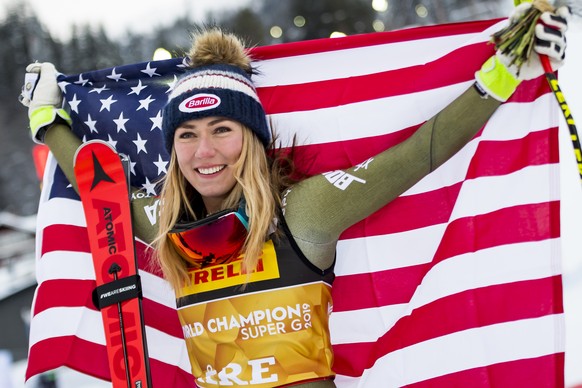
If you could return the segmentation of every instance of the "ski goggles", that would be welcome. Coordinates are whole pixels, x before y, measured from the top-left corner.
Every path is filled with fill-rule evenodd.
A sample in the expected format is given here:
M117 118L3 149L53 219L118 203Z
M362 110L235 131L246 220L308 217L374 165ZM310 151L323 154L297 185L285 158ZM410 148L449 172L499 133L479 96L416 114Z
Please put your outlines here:
M178 223L167 235L181 257L195 267L200 268L228 262L238 256L247 236L248 222L244 215L232 209L227 209L200 220L187 223Z

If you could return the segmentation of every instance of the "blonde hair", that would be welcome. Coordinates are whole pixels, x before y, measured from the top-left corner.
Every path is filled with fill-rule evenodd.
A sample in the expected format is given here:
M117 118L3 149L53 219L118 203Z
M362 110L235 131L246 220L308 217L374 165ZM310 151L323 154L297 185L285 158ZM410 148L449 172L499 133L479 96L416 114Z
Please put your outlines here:
M250 274L257 264L281 203L280 193L291 183L287 180L289 160L276 153L273 160L268 157L263 145L250 129L243 126L243 143L240 157L234 165L234 174L237 182L221 206L221 210L238 207L242 197L246 203L246 212L249 218L249 230L241 252L244 256L242 262L243 271ZM160 213L158 234L153 244L157 251L155 257L165 277L175 289L182 287L189 282L188 265L176 251L167 234L183 216L193 221L204 217L204 207L201 196L187 181L178 167L175 153L172 149L168 173L165 178L160 197Z
M244 197L246 204L246 212L249 217L249 230L241 251L244 255L242 263L244 273L249 273L255 269L281 203L281 194L285 188L292 184L293 164L291 160L292 153L274 151L270 158L267 152L275 143L274 138L267 149L251 128L243 125L243 141L241 153L234 167L234 175L237 182L221 205L221 210L237 208ZM160 212L158 233L152 244L157 251L154 256L166 278L176 290L189 281L188 266L175 249L167 234L181 219L196 220L206 216L206 210L200 194L187 181L180 170L173 147L171 147L168 171L164 181L160 197ZM201 30L194 34L192 47L188 55L192 68L217 64L225 64L238 67L250 75L252 72L251 59L244 47L244 43L235 35L224 32L217 27L206 30Z

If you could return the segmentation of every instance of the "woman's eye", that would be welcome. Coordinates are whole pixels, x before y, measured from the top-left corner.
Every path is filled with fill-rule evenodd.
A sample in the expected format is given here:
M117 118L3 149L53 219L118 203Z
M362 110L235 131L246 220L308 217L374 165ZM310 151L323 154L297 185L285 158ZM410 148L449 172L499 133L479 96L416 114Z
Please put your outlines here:
M180 140L181 139L186 139L193 138L194 136L194 134L190 132L184 132L179 135Z
M222 126L224 127L218 127L215 129L215 133L224 133L229 132L232 130L228 127Z

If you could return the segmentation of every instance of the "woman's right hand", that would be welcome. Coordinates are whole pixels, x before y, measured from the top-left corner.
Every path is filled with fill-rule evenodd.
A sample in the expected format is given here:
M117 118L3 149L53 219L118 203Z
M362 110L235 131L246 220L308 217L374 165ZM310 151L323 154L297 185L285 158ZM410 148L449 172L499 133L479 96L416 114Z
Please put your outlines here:
M25 82L20 100L22 104L28 107L28 113L32 138L36 143L42 143L47 128L56 123L62 123L71 126L71 119L69 115L62 107L62 96L61 91L57 83L57 71L52 63L46 62L44 63L33 63L27 66L26 72L33 75L35 74L39 76L35 86L33 78L29 76L25 77Z

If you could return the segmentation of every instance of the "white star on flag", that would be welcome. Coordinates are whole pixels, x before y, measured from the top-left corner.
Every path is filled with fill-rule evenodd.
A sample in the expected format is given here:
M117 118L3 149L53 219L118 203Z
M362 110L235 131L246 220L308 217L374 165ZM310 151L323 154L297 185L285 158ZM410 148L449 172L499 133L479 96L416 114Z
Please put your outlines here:
M115 68L113 68L111 74L106 77L115 81L115 82L119 82L121 80L126 81L126 79L121 77L123 75L121 74L117 74Z
M117 119L113 119L113 120L117 127L117 133L120 133L118 132L123 131L127 133L127 128L126 130L125 124L130 120L125 118L124 119L123 111L122 111Z
M79 113L78 108L79 104L83 101L77 99L77 95L75 94L74 93L73 97L68 103L72 111L76 113Z
M157 128L161 130L160 131L162 130L162 120L163 122L162 112L160 111L158 111L157 115L154 117L150 117L150 119L152 122L153 123L151 129L149 130L153 130Z
M141 138L140 134L138 132L137 135L137 139L133 141L137 148L137 153L139 154L140 151L142 151L147 154L147 149L146 151L145 142L146 144L147 140Z
M146 191L147 194L156 195L155 186L155 184L150 182L148 178L146 178L146 181L142 186Z
M158 154L158 160L153 162L153 164L157 167L158 175L165 174L167 173L167 168L168 161L164 161L162 158L161 154Z
M83 74L79 74L79 76L78 80L74 82L74 83L78 85L84 86L90 81L88 80L83 78Z
M94 88L88 92L91 93L95 93L99 94L104 91L109 90L111 90L105 86L107 85L103 85L102 87L98 88Z
M177 76L175 75L174 74L172 81L166 84L168 85L168 90L166 91L166 95L167 94L171 93L174 89L178 80Z
M108 143L114 148L116 148L117 144L117 141L113 140L113 139L110 134L108 134L108 138L107 143Z
M95 126L97 122L91 118L91 114L88 114L88 118L87 119L84 123L89 127L91 133L92 132L98 133L98 131Z
M109 96L107 99L100 99L100 101L102 105L100 111L101 111L105 110L110 111L110 108L113 103L117 102L117 100L115 100L114 101L113 96Z
M149 106L155 99L150 98L153 96L149 95L147 98L140 100L139 99L140 106L135 110L138 111L141 109L149 110Z
M131 90L132 91L127 94L129 95L134 94L139 95L142 90L148 87L142 84L141 78L138 82L138 85L134 87L130 87Z
M160 76L160 74L156 73L157 68L152 68L150 67L150 63L148 62L145 70L142 70L140 71L146 74L150 77L151 77L155 76L153 75Z

